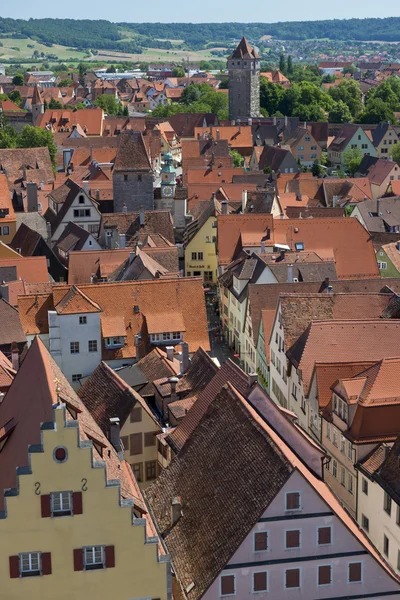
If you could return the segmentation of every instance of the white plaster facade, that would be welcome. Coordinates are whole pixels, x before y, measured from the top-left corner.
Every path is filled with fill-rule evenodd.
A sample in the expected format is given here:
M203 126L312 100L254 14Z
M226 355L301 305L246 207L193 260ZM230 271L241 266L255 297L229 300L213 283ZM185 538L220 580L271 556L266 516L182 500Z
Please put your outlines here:
M82 188L71 203L68 209L64 215L61 221L57 226L52 235L52 242L57 241L63 232L68 223L71 222L75 223L91 233L96 237L98 236L100 226L101 214L97 204ZM56 205L51 207L53 211L56 207L59 213L63 205Z

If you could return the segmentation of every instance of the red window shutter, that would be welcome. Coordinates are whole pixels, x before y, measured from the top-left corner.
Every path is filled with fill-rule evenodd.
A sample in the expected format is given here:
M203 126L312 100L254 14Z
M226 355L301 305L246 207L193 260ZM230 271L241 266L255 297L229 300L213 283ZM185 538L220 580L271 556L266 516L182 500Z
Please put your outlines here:
M74 549L73 553L74 561L74 571L82 571L83 569L83 552L82 548L78 548L80 549Z
M115 550L114 546L106 546L105 549L105 556L106 568L111 568L115 567Z
M268 536L267 532L256 532L254 538L254 550L257 551L263 551L268 549Z
M82 514L83 511L82 492L73 492L73 514L75 515Z
M51 506L50 495L41 495L41 514L42 518L49 517L51 516Z
M300 547L300 532L301 531L297 530L286 531L286 548L296 548Z
M46 553L42 553L41 557L42 565L42 574L45 575L50 575L52 572L51 557L51 553L49 552L44 552Z
M14 556L10 556L9 558L10 578L19 578L20 573L19 570L19 557L20 556L16 555Z

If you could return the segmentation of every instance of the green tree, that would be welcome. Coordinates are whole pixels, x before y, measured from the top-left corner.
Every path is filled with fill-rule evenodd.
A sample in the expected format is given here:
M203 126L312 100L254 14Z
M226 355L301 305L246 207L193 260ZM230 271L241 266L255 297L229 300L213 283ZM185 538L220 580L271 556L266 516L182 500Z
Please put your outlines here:
M115 73L116 71L116 69L114 65L110 65L107 69L106 72L109 73Z
M73 80L69 78L65 78L59 81L58 87L69 87L73 84Z
M348 107L352 116L354 117L361 111L362 105L362 96L359 84L353 80L344 80L337 86L329 89L329 94L335 102L343 101Z
M279 66L279 70L281 73L285 73L286 71L286 63L284 54L283 53L280 55Z
M318 160L315 160L311 168L312 175L316 177L320 177L322 173L321 165L320 164Z
M13 90L9 95L10 100L12 100L17 106L21 107L22 103L22 98L20 92L17 90Z
M229 87L229 80L227 78L223 78L225 79L222 79L219 85L219 88L217 89L228 89Z
M260 103L261 107L265 109L269 115L274 114L278 108L285 94L285 90L281 85L270 82L264 77L260 77Z
M352 176L356 173L360 165L364 155L359 147L349 148L343 153L343 165L347 172Z
M85 109L86 107L84 103L82 102L77 103L74 107L74 109L78 110L81 109Z
M372 101L380 99L393 111L399 110L400 102L400 97L399 99L400 90L395 88L399 85L393 81L391 77L389 79L382 83L378 86L370 91L367 98L366 106L367 108Z
M129 110L127 105L126 104L123 108L122 113L123 116L129 116Z
M233 162L233 166L236 168L241 167L243 167L244 163L244 158L237 150L233 149L232 148L229 152L229 153L232 158Z
M347 104L341 100L335 102L332 108L329 112L328 120L332 123L347 123L352 120L352 116L349 108Z
M172 76L182 78L180 77L185 77L185 72L183 68L178 66L177 66L173 68L172 72Z
M12 80L13 85L19 86L23 86L24 84L24 78L23 74L19 73L15 75Z
M48 105L48 108L53 109L62 109L63 107L62 103L58 101L53 98L52 97Z
M400 164L400 144L397 144L393 146L391 152L392 156L392 160L396 162L399 166Z
M29 125L26 125L22 130L17 140L17 147L22 148L27 148L48 147L50 156L54 170L56 167L56 162L57 148L55 144L53 135L50 131Z
M191 85L185 87L182 93L181 98L181 102L187 105L191 104L198 101L200 99L201 95L200 87L198 85L194 84L189 84Z
M82 63L79 63L78 68L79 78L79 82L81 86L84 86L85 82L85 78L84 80L86 70L85 67L86 66Z
M110 116L121 115L122 113L122 109L121 105L117 100L114 95L110 94L100 94L95 103L95 105L103 109L106 114Z
M293 73L293 64L292 57L290 54L287 59L287 74L289 78Z
M395 124L395 116L393 111L389 105L385 101L380 98L375 98L368 101L364 111L360 114L358 118L358 122L365 124L378 124L383 121L388 121Z

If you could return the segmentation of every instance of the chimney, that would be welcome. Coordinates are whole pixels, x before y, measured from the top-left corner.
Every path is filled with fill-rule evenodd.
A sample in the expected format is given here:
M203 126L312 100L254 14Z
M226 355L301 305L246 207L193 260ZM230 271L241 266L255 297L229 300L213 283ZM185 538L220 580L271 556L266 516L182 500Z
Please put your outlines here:
M253 385L254 383L258 383L258 374L253 372L248 374L248 388L250 389Z
M244 213L246 208L247 202L248 193L247 190L243 190L242 193L242 213Z
M216 140L219 141L220 141L220 131L218 128L216 131Z
M181 373L184 374L188 369L190 365L189 356L189 346L187 342L182 342L181 344L182 352Z
M248 118L248 126L252 126L252 118Z
M293 265L288 265L288 280L287 278L288 283L292 283L293 281Z
M126 238L125 234L119 234L119 248L121 249L125 249L126 247Z
M38 209L38 199L37 184L34 182L27 182L26 187L27 185L27 208L28 212L36 212Z
M19 357L18 346L16 342L12 342L11 347L11 358L12 366L15 371L18 371L19 367Z
M96 201L99 202L100 202L100 190L97 189L95 193Z
M329 294L333 294L333 287L332 285L328 285L327 290L326 288L326 293Z
M135 337L136 356L136 361L137 363L140 359L140 347L141 338L142 338L141 334L136 334Z
M45 190L44 189L44 181L40 181L40 185L39 183L41 191Z
M122 212L127 213L127 208L126 203L123 203L122 210Z
M231 121L231 126L235 126L235 121L233 118Z
M174 347L172 346L167 346L166 349L167 359L171 362L173 362L174 356Z
M145 212L143 206L140 206L139 217L140 226L143 227L145 224Z
M261 242L261 247L260 252L261 254L265 254L266 253L265 242L263 239Z
M182 507L181 498L179 497L175 497L172 499L171 508L171 526L175 525L180 518L182 513Z
M51 224L50 222L46 222L47 237L47 241L50 242L51 240Z
M109 435L109 439L114 448L118 453L121 452L120 426L120 420L117 416L109 419L110 423Z
M83 187L86 194L89 194L89 183L88 181L84 181L83 183Z
M228 204L225 200L221 202L221 214L223 215L227 215L228 213Z
M339 197L336 195L335 194L332 198L332 207L335 208L336 208L337 202L338 204Z
M169 381L171 390L170 398L171 396L171 402L175 402L178 398L177 397L176 390L176 386L179 380L176 376L169 378Z

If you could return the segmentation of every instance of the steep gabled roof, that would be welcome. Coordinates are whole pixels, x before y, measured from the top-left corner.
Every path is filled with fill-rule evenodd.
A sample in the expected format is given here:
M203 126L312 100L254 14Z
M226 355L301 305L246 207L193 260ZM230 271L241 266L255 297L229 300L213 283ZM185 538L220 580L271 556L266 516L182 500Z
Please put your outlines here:
M130 171L134 172L139 171L151 171L151 166L148 154L144 142L142 133L137 131L127 131L120 134L117 154L115 160L114 171Z
M85 295L80 289L73 285L61 300L56 304L55 309L58 314L67 314L90 313L101 312L101 307Z
M243 37L237 47L230 56L228 60L238 60L236 59L242 60L242 59L246 60L259 59L260 57L252 46L250 45L245 37Z

